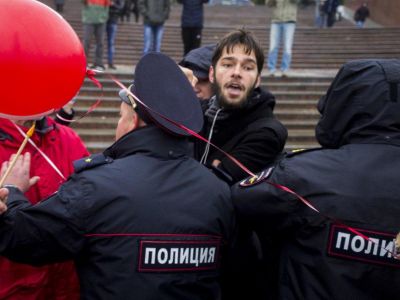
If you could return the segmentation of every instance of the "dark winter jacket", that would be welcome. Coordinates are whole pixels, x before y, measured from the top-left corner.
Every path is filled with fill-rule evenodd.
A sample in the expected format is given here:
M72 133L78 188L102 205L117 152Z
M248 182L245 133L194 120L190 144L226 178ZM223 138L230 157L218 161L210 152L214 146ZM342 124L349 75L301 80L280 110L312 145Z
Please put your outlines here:
M326 0L323 4L321 10L327 14L332 14L336 13L337 8L339 5L339 0Z
M400 293L400 260L393 259L394 239L400 228L400 187L398 177L400 166L400 60L362 60L348 63L341 69L324 97L318 103L322 116L316 129L316 136L323 148L300 152L288 156L275 167L264 171L264 177L271 185L262 180L245 180L233 187L233 198L240 220L256 230L260 237L275 238L275 244L280 244L281 250L277 258L279 262L279 275L276 281L279 285L279 299L395 299ZM294 195L271 184L284 185L308 200L320 213L308 207Z
M168 19L170 10L170 0L139 0L138 4L140 13L143 17L144 23L146 25L154 26L163 25L166 20Z
M177 2L183 5L183 8L181 16L181 27L188 28L202 28L203 26L203 4L209 2L209 0L178 0Z
M357 21L365 22L366 18L370 17L369 16L369 11L368 7L364 6L359 7L356 11L354 15L354 21L359 22Z
M108 23L117 23L122 13L122 11L124 7L124 0L112 0L111 3L109 10L109 14Z
M229 110L225 110L229 116L225 119L216 121L210 141L234 157L253 172L258 172L273 162L282 151L287 137L287 131L284 127L273 115L273 109L275 105L275 99L273 95L268 92L261 89L257 88L250 97L246 106L240 109ZM211 166L212 161L216 159L221 161L220 168L232 177L233 183L246 177L246 173L232 161L217 149L210 147L210 149L206 163ZM195 148L195 155L198 160L203 156L206 144L201 141L196 141ZM208 139L213 119L205 117L204 128L200 134ZM203 109L207 110L211 102L206 102L202 101Z
M234 223L233 209L228 186L213 175L210 171L188 156L189 148L187 140L170 136L155 127L146 127L127 134L102 154L76 163L76 172L60 189L58 193L37 205L32 206L17 189L12 188L8 201L8 211L0 219L0 253L17 261L38 265L74 258L80 279L82 299L118 299L157 300L218 299L220 292L219 281L219 269L226 242L230 238Z

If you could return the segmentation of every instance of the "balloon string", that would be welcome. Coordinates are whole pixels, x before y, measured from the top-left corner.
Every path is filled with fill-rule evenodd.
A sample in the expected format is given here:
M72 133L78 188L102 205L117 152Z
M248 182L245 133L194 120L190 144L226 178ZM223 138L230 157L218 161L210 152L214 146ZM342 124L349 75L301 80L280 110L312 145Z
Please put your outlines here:
M54 163L38 146L30 139L28 141L39 153L45 160L55 171L65 182L66 179L65 177L62 173L57 167ZM21 128L14 123L13 123L14 125L22 136L23 136L25 139L27 135L23 132Z
M362 233L356 229L348 225L337 219L323 213L317 209L307 200L289 188L285 186L275 183L266 180L266 183L293 195L303 203L310 208L332 222L345 228L356 235L357 235L368 241L377 245L382 249L388 252L394 257L396 258L397 254L396 252L385 248L376 241L370 238Z
M101 91L100 99L99 97L94 104L90 106L86 112L81 116L77 118L73 119L67 119L63 117L58 113L56 114L57 118L65 122L72 123L80 120L85 117L97 108L100 104L104 96L103 86L102 85L100 81L96 78L94 77L96 76L98 72L94 70L90 69L87 69L86 74L86 75Z
M219 151L225 155L230 159L245 172L252 177L256 178L258 177L241 163L241 162L212 143L205 138L188 128L183 125L176 122L159 113L145 104L139 99L126 87L119 81L115 77L110 75L112 79L117 85L126 90L128 94L132 96L133 98L147 109L155 113L162 118L187 132L193 136L203 141L208 143ZM377 244L384 250L383 246L380 246L379 243L371 239L353 227L349 226L344 223L321 212L313 205L307 200L289 188L285 186L268 181L266 183L293 195L304 204L311 209L322 216L336 224L340 225L344 227L351 232L361 237L369 242ZM395 257L397 257L395 253L387 249L384 249Z
M144 103L135 95L124 85L117 79L114 76L110 75L110 76L115 83L123 89L130 95L139 103L144 107L152 112L156 114L165 120L171 123L180 128L199 139L211 145L225 155L241 168L244 171L251 176L257 176L252 172L239 161L235 158L232 156L197 133L188 128L181 124L174 121L159 113Z

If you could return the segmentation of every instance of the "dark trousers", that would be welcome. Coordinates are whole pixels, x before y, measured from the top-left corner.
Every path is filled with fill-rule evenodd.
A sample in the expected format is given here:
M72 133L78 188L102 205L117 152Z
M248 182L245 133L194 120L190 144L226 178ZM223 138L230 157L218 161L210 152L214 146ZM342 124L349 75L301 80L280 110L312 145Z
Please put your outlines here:
M182 38L184 46L184 55L188 54L187 53L193 49L200 47L201 43L201 36L202 28L192 27L182 27Z
M336 20L335 17L336 19L336 11L328 14L327 23L327 27L333 27L334 24Z
M92 35L96 36L95 37L96 42L95 57L94 65L98 66L102 66L103 64L103 43L104 37L106 30L106 23L102 23L94 24L84 23L83 26L83 32L84 48L87 59L89 56L90 44Z

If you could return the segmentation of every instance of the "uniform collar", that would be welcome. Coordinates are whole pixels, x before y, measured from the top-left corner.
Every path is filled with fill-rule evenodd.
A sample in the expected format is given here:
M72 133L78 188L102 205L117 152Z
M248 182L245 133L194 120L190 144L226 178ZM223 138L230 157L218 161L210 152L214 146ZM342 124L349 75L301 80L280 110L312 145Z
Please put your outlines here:
M187 138L177 137L166 133L154 125L150 125L130 132L125 135L104 151L104 155L116 159L135 154L142 154L167 159L176 158L189 155L189 146Z

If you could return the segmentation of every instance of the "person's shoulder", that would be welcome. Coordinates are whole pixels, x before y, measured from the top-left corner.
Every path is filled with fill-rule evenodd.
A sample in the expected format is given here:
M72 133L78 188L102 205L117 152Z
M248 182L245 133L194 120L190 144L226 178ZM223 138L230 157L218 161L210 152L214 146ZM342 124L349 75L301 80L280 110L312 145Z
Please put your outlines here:
M106 156L102 153L97 153L99 154L94 154L90 156L74 161L74 169L75 173L81 173L85 171L97 168L104 165L111 164L114 160L110 157Z
M324 149L320 147L316 147L314 148L309 148L305 149L305 148L294 149L287 153L286 152L285 158L291 158L306 154L306 155L310 153L315 153L316 151L320 151Z

